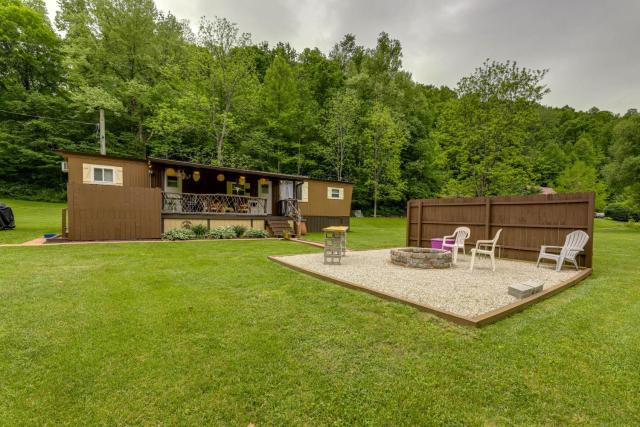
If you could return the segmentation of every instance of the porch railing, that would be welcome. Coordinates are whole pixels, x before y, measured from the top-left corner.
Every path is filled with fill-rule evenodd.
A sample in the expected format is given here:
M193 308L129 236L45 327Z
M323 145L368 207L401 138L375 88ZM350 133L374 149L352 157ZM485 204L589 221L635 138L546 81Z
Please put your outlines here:
M283 199L279 201L280 213L284 216L290 217L297 221L301 220L302 218L301 212L300 212L297 199Z
M203 213L224 214L267 215L267 199L265 198L235 195L219 194L172 193L162 192L162 213Z

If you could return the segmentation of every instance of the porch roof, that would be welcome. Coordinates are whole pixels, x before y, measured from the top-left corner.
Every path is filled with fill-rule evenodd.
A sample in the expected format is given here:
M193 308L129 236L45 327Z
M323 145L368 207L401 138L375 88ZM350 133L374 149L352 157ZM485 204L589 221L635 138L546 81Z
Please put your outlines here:
M288 180L296 180L301 181L309 178L303 175L286 174L280 173L262 171L245 169L234 168L217 166L193 162L174 160L151 157L148 157L148 161L152 163L173 166L189 167L194 168L207 169L225 172L237 173L251 175L256 175L264 177L278 178Z

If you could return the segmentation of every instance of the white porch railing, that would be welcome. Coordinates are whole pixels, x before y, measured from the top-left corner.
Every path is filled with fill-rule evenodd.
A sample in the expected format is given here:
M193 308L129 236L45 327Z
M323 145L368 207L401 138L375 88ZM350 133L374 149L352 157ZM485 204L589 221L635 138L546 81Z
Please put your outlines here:
M267 198L221 194L170 193L162 192L162 213L193 213L198 214L203 213L224 214L267 215Z
M291 199L284 199L279 201L281 215L286 216L292 218L297 221L301 220L302 218L301 212L300 212L297 199L289 198Z

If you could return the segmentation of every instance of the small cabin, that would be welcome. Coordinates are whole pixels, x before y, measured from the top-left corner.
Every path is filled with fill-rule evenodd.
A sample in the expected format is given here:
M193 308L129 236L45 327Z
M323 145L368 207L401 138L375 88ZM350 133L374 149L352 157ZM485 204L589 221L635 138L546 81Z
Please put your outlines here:
M209 228L226 225L236 225L268 230L277 235L282 224L289 224L291 234L295 234L302 228L300 224L305 222L307 231L318 231L329 225L349 225L353 184L345 182L310 178L306 176L215 166L198 163L150 157L142 159L64 151L59 151L65 162L68 175L66 215L63 215L63 229L68 240L116 240L159 239L164 231L201 224Z

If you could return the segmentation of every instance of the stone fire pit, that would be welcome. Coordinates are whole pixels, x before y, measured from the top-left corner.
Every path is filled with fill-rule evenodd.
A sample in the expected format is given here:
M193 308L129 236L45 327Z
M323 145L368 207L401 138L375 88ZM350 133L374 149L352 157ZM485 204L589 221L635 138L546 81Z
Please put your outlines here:
M449 268L451 267L452 256L450 252L440 249L410 247L406 248L393 249L390 251L392 264L415 268L431 269L434 268L438 269Z

